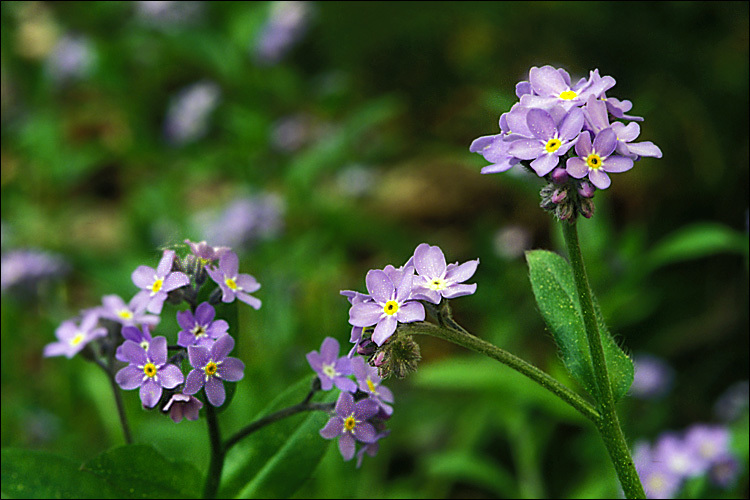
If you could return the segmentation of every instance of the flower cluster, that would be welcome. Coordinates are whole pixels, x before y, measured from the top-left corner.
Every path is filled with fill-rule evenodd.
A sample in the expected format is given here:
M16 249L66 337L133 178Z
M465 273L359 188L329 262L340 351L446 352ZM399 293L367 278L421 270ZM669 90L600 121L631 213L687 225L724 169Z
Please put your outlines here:
M696 424L690 427L682 434L668 432L661 435L653 447L648 442L640 442L635 447L633 458L648 498L674 498L686 480L707 474L714 485L723 488L730 487L739 473L739 463L730 450L730 433L726 427L719 425Z
M476 284L464 284L476 271L479 259L460 264L448 264L440 247L422 243L404 265L398 268L389 265L382 269L370 270L366 276L367 294L347 290L341 292L350 302L349 322L352 326L350 341L354 344L347 355L339 356L340 346L337 340L328 336L323 342L320 350L307 353L307 360L317 375L322 390L330 390L335 386L341 391L332 416L320 433L326 439L339 438L338 445L344 460L350 460L356 455L358 468L366 454L374 457L379 447L378 441L389 434L384 424L393 415L393 393L381 384L382 379L393 374L400 377L416 369L416 363L420 360L419 348L409 335L395 335L399 323L411 323L425 320L425 304L435 308L443 300L471 294L476 291ZM357 451L357 441L362 445Z
M104 295L101 306L84 311L80 323L70 320L64 321L56 331L58 340L45 346L44 355L72 357L86 348L88 357L99 358L103 367L109 355L124 365L114 373L113 364L108 365L114 380L124 391L138 388L142 406L153 409L162 402L162 408L176 423L185 418L196 420L205 399L213 406L221 406L226 400L224 382L236 382L244 377L244 363L238 359L228 356L235 344L226 320L216 318L215 304L232 302L236 298L258 309L262 302L251 294L261 287L252 275L239 273L238 256L228 247L212 247L205 242L195 243L185 240L191 252L183 259L177 258L175 250L165 250L157 267L139 266L132 274L132 281L140 290L127 302L117 295ZM176 304L186 302L190 307L175 314L181 330L175 334L175 345L169 345L166 336L152 336L159 321L165 301ZM218 285L207 301L197 302L198 291L207 281L208 276ZM185 375L180 367L186 357L190 363L191 370ZM194 397L202 390L205 396Z
M596 189L607 189L612 182L608 174L624 172L631 169L635 161L644 156L660 158L662 154L659 148L651 142L633 142L640 135L639 117L627 115L633 104L629 101L609 97L605 94L616 84L613 77L600 75L597 69L590 71L589 77L573 83L567 71L548 66L530 68L528 81L518 82L515 93L520 100L499 119L500 133L477 138L471 144L470 151L478 153L493 164L482 168L483 174L503 172L517 165L525 165L550 183L542 192L542 207L553 212L561 220L570 220L578 213L587 217L593 216L593 205L590 200ZM613 120L628 120L628 124Z

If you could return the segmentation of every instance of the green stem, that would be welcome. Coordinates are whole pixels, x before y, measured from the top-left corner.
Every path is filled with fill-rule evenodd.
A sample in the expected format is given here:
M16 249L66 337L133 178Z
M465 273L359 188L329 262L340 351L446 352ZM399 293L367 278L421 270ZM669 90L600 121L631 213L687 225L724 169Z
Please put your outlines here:
M121 393L119 388L115 380L114 367L114 352L113 348L107 357L107 365L102 361L96 355L92 356L94 361L105 373L112 389L115 400L119 418L123 431L126 444L133 444L132 436L125 411Z
M210 463L205 482L203 498L209 499L215 498L220 482L225 456L225 451L222 445L217 416L214 408L209 402L205 405L211 451Z
M578 411L585 417L594 422L598 422L600 416L594 407L580 396L543 371L518 357L492 344L474 336L460 326L447 315L440 314L443 318L440 323L445 322L446 328L427 322L418 322L399 325L399 329L407 334L424 334L443 339L492 358L510 367L534 381L560 398Z
M599 396L599 411L601 418L596 422L627 498L645 498L645 493L634 465L630 451L619 423L606 365L605 357L589 284L579 242L576 223L562 222L563 232L578 293Z

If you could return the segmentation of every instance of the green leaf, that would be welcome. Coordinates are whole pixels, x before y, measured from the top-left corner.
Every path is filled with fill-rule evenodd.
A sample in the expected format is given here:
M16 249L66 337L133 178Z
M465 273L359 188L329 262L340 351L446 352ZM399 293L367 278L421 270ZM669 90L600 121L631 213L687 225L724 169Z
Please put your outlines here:
M329 417L325 412L316 411L301 413L270 424L244 439L229 451L225 465L219 495L221 497L264 498L287 498L294 494L311 475L327 450L331 442L319 436L319 430L323 428ZM311 387L312 377L307 376L278 397L256 417L256 420L281 409L294 405L304 400ZM336 398L339 391L330 391L314 398L320 402L333 402Z
M88 471L81 470L79 463L65 457L42 451L6 448L2 452L2 488L2 498L122 498L122 493L109 484L103 479Z
M593 396L599 400L588 343L572 269L565 259L554 253L542 250L535 250L526 253L532 287L539 308L558 346L564 364L576 380ZM594 304L598 322L613 395L616 401L626 393L633 381L634 368L631 360L614 341L605 324L598 305L594 298Z
M748 256L749 241L746 234L732 229L724 225L710 222L703 222L681 228L664 237L649 253L646 260L651 269L676 262L699 258L720 253L736 253Z
M109 450L83 464L81 470L91 472L122 492L128 498L193 498L202 491L202 474L189 462L173 462L162 455L150 445L126 445Z

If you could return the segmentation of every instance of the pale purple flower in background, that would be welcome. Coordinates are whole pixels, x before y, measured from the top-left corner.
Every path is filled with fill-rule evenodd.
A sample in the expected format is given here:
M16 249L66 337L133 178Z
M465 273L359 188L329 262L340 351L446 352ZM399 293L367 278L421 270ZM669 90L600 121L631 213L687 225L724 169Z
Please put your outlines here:
M107 335L106 328L97 326L99 319L99 313L95 310L90 310L84 314L79 326L74 320L66 320L56 329L55 334L58 340L45 346L43 353L44 357L60 356L63 355L70 359L85 347L88 343L97 338L103 337Z
M346 356L339 357L340 346L337 340L331 337L326 337L323 341L319 352L317 351L312 351L307 354L306 358L312 369L316 372L321 383L321 389L328 392L334 385L342 391L351 392L355 392L357 388L357 384L347 376L352 375L351 359Z
M193 368L188 375L183 392L188 395L193 395L204 387L206 396L210 404L217 407L224 403L226 395L223 381L235 382L243 379L245 364L237 358L227 356L234 346L234 339L227 334L217 340L210 349L202 346L188 346L188 355L190 363Z
M217 106L220 100L221 91L216 83L208 81L201 81L182 89L176 96L171 99L165 120L164 129L165 136L170 143L177 145L182 145L196 140L204 136L208 129L208 120L210 115Z
M355 326L364 327L376 325L371 339L380 347L395 331L398 322L406 323L424 320L425 316L424 306L416 301L410 300L414 275L414 268L408 267L397 287L389 276L383 270L370 270L366 277L366 283L369 294L373 301L353 304L349 312L349 323Z
M303 113L298 113L283 117L275 122L271 128L271 143L276 150L287 153L292 153L299 150L303 146L312 139L315 134L313 116Z
M378 413L378 406L376 402L369 398L364 399L355 403L352 395L348 392L341 392L335 406L335 414L320 431L320 435L326 439L332 439L339 437L338 446L344 460L348 461L354 457L356 445L356 441L371 443L376 441L376 431L373 425L367 421Z
M265 193L259 195L237 198L220 210L209 210L197 214L194 219L194 225L197 231L207 241L236 249L248 248L259 241L272 238L278 235L283 229L283 218L285 209L283 199L275 193Z
M733 456L726 455L716 459L709 470L709 477L716 485L722 488L727 489L733 486L739 476L741 471L739 461Z
M511 259L523 256L525 251L531 247L532 239L530 231L526 228L522 226L509 225L498 230L495 234L493 240L493 246L496 254L501 258Z
M261 300L248 294L258 291L261 286L253 276L248 274L239 274L239 260L237 254L231 251L224 254L220 259L218 268L207 268L206 270L209 275L220 287L222 291L222 301L226 303L231 303L236 298L248 304L256 310L261 307Z
M704 461L702 469L707 470L720 459L730 454L730 436L728 428L720 425L694 424L686 430L684 439L687 446L693 448L696 452L698 459Z
M508 150L509 155L524 160L533 160L529 166L541 177L547 175L558 165L560 157L566 153L575 143L582 129L584 120L583 112L576 107L566 115L558 125L550 113L541 109L530 109L527 114L527 124L535 138L529 139L522 139L512 142Z
M699 454L697 449L680 436L672 432L662 433L654 446L654 459L659 462L663 463L666 468L675 474L684 478L693 477L705 472L705 465Z
M102 318L114 321L126 326L145 325L155 325L159 323L161 317L146 313L146 308L150 299L145 295L136 294L127 305L122 298L115 294L107 295L102 298L102 306L99 310Z
M95 59L95 53L91 42L87 37L68 34L60 38L50 53L46 61L46 69L50 76L55 82L60 83L80 79L86 77L93 66Z
M194 21L201 16L205 2L194 1L154 0L156 1L138 1L134 2L136 10L136 16L145 24L158 28L166 29L171 27L183 25Z
M145 326L141 329L133 326L124 326L121 331L121 334L124 339L131 341L139 345L145 351L147 351L153 339L149 328ZM129 361L124 351L124 343L117 347L115 355L115 358L123 362L129 362Z
M159 401L162 395L163 388L172 389L184 381L184 376L177 366L167 363L167 342L165 337L156 337L151 342L147 350L131 340L126 340L123 344L123 354L126 361L130 363L128 366L119 370L115 376L115 380L122 389L129 390L140 388L139 395L144 407L153 408Z
M653 450L647 442L641 442L636 444L633 454L633 461L640 478L646 494L647 498L654 499L666 499L673 498L681 486L682 482L682 477L675 473L667 467L665 463L657 460L654 456Z
M378 373L378 369L366 363L363 357L358 357L351 359L352 372L355 376L359 390L367 394L369 398L375 400L380 408L386 416L390 417L394 411L391 405L394 400L392 392L386 387L381 385L382 380Z
M374 181L376 176L372 168L358 164L352 164L345 167L338 172L336 176L336 185L339 192L346 196L354 198L358 198L363 196L370 192L375 185Z
M229 327L228 322L222 319L214 320L215 314L215 308L207 302L203 302L197 306L195 313L189 310L181 311L177 313L177 322L182 329L178 334L178 346L187 347L191 345L198 345L206 347L211 347L216 339L220 338L227 333Z
M617 136L611 127L603 130L597 134L592 144L589 132L583 130L575 146L577 156L567 159L566 168L568 174L575 178L580 179L587 177L593 185L600 189L607 189L612 182L606 172L613 173L625 172L633 167L633 160L628 157L613 155L617 142Z
M171 272L175 256L174 250L165 250L156 270L146 265L139 266L132 274L132 282L142 290L136 296L138 301L144 300L148 300L146 310L155 314L160 314L167 296L169 292L189 284L190 280L186 274L178 271Z
M195 422L199 417L199 411L202 407L203 403L193 396L179 393L174 393L161 410L166 413L169 412L170 416L175 423L178 423L182 421L183 417Z
M272 4L269 17L252 49L256 61L261 64L271 65L280 62L286 54L304 34L308 26L312 11L310 3L302 1L279 1Z
M648 354L637 354L633 356L634 369L635 367L634 379L630 389L630 394L636 397L644 399L661 398L671 390L674 377L674 371L662 358Z
M58 256L50 253L34 250L13 250L3 254L0 260L1 275L0 280L0 289L3 293L8 292L16 292L20 294L35 293L41 284L64 276L69 272L70 267L65 260Z
M720 420L724 422L732 422L736 420L745 413L748 409L750 398L750 385L747 380L734 383L721 394L716 401L713 408L714 415Z
M460 265L457 263L446 265L445 257L441 249L437 246L431 246L426 243L421 243L416 249L414 255L414 264L418 275L413 279L412 294L414 298L427 300L436 304L440 302L442 298L450 299L471 294L476 291L477 284L461 284L473 276L479 263L479 259L468 261Z

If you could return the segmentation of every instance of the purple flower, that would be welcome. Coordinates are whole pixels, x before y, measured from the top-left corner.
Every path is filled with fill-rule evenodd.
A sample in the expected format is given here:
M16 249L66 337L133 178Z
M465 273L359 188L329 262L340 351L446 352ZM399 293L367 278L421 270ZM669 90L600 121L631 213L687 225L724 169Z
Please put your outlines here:
M131 340L126 340L123 345L123 354L126 361L130 363L128 366L119 370L115 376L115 380L122 389L130 390L140 387L139 395L144 407L151 408L158 403L162 395L162 388L171 389L183 382L184 376L177 366L167 363L167 342L165 337L156 337L151 342L147 350Z
M141 329L134 326L124 326L121 331L121 333L125 340L129 340L141 346L141 349L148 350L150 344L153 339L149 328L145 326ZM120 361L128 363L129 361L124 352L124 343L116 348L115 358Z
M636 444L633 454L634 465L638 473L645 491L647 498L654 499L664 499L673 498L678 491L682 483L682 478L667 467L666 464L656 459L654 455L653 451L648 443L643 442Z
M136 295L138 301L148 299L146 310L155 314L160 314L167 296L168 292L189 284L190 280L187 275L181 272L171 272L175 256L174 250L165 250L163 256L156 269L143 265L139 266L132 274L132 280L136 286L143 290Z
M531 108L548 108L555 105L561 105L568 112L572 107L583 105L591 94L597 97L601 96L604 92L615 85L615 80L610 76L600 77L597 69L591 71L589 80L582 79L572 86L569 75L563 69L556 69L548 65L541 68L532 67L529 72L529 82L533 93L520 96L521 105Z
M149 301L149 297L144 295L138 294L132 298L127 305L119 295L112 294L102 297L102 307L99 309L101 317L107 319L120 323L126 326L135 326L140 324L151 325L153 326L159 323L161 317L145 313Z
M86 76L90 71L93 65L95 58L95 54L90 40L82 36L64 35L57 43L50 54L46 62L46 68L54 81L60 83L67 81L76 80Z
M222 293L222 301L226 303L230 303L236 298L248 304L257 310L261 307L261 301L248 294L258 290L261 286L253 276L248 274L238 274L239 262L237 254L231 251L224 254L220 259L218 269L214 268L208 268L206 269L210 277L221 287Z
M726 456L730 453L729 442L730 437L729 431L725 426L717 425L695 424L688 429L685 434L685 440L686 446L695 450L699 460L703 461L703 470L707 470L720 459Z
M260 36L253 49L257 61L262 64L274 64L279 62L306 30L311 13L310 3L301 1L280 1L273 3L269 19L262 29Z
M191 242L188 238L184 242L189 245L195 257L198 258L203 265L211 264L215 261L220 259L223 255L232 250L228 247L220 246L218 247L214 247L207 244L205 240L198 243Z
M366 394L377 403L379 407L388 418L393 412L393 408L387 403L393 403L394 400L392 392L386 387L381 385L381 379L376 368L371 366L365 362L364 358L358 356L351 360L353 374L355 375L359 389Z
M175 393L165 405L162 409L163 412L169 412L172 419L175 423L179 423L184 418L193 421L197 420L199 417L199 411L202 407L203 403L192 395L190 395Z
M550 113L541 109L530 109L527 114L527 125L535 137L531 139L523 139L512 142L508 150L509 154L523 160L533 160L530 165L540 177L548 174L558 165L560 156L564 155L575 143L582 129L584 120L583 113L580 109L576 108L569 112L558 126Z
M335 408L335 414L320 431L320 435L326 439L332 439L339 437L339 449L345 461L352 459L355 453L355 442L372 443L376 441L376 431L372 424L366 421L378 413L378 404L369 398L364 399L355 403L351 394L343 391L339 396Z
M616 133L617 139L616 151L623 156L629 156L637 159L644 156L649 157L662 158L662 153L660 148L650 141L631 143L640 135L640 126L634 122L625 125L620 122L616 122L612 124L612 130Z
M178 335L178 346L187 347L191 345L199 345L205 347L211 347L215 340L226 334L229 327L228 323L222 319L214 321L215 313L215 309L207 302L202 302L196 309L195 314L189 310L177 312L177 322L182 329Z
M84 314L79 327L73 320L66 320L57 328L55 334L59 341L48 344L44 347L43 356L48 357L64 355L68 358L72 358L76 354L82 350L90 341L100 337L106 336L107 332L106 328L102 327L97 327L99 316L97 311L92 310Z
M709 471L709 476L714 483L720 487L726 489L732 486L735 482L740 472L739 463L737 459L728 455L719 458L714 462Z
M349 300L350 304L372 301L372 298L368 295L359 293L359 292L347 290L343 290L339 292ZM362 340L363 332L363 327L353 326L350 335L350 342L354 344L347 357L351 358Z
M205 135L208 129L208 119L211 113L218 105L221 93L219 86L215 82L203 81L194 84L182 90L171 100L164 125L164 133L169 142L176 145L182 145L196 140Z
M0 289L3 293L14 289L20 291L36 291L37 286L42 282L63 276L69 271L69 266L62 258L45 252L32 250L14 250L2 255L0 262L1 273L0 284Z
M349 311L350 317L349 322L354 326L364 327L376 325L371 339L380 347L395 331L398 322L406 323L424 320L425 316L424 306L420 303L410 299L411 295L414 269L410 265L397 287L383 270L370 270L366 277L366 283L369 294L373 301L353 304Z
M346 356L338 357L340 346L337 340L331 337L326 337L321 345L320 354L316 351L312 351L306 355L308 362L312 368L317 374L321 382L321 389L327 391L331 389L335 384L341 391L356 392L357 386L348 376L352 373L350 359Z
M460 284L473 276L479 263L479 259L466 262L460 265L456 263L447 265L443 252L438 246L431 246L426 243L422 243L416 248L414 256L414 263L418 274L413 281L412 297L423 298L438 305L442 297L448 299L473 294L476 290L477 284Z
M204 387L208 401L214 406L221 406L225 400L225 390L223 384L223 380L234 382L241 380L244 375L244 363L239 359L226 356L234 348L234 339L228 334L218 339L210 349L206 347L193 345L188 347L188 353L190 364L194 369L188 374L183 392L189 395L194 394Z
M671 388L674 376L674 371L665 361L658 357L646 354L639 354L634 356L633 360L635 368L634 380L629 391L633 396L646 399L653 398L659 398L665 395Z
M654 455L655 460L664 464L666 468L675 474L683 478L692 477L701 474L705 471L705 465L696 448L676 434L671 432L661 434L655 446Z
M587 131L582 132L574 149L579 156L567 159L566 168L568 174L577 179L581 179L587 176L593 185L600 189L606 189L612 183L606 172L614 173L625 172L633 167L633 159L626 157L613 155L617 142L617 137L611 126L597 134L592 145L590 135Z

